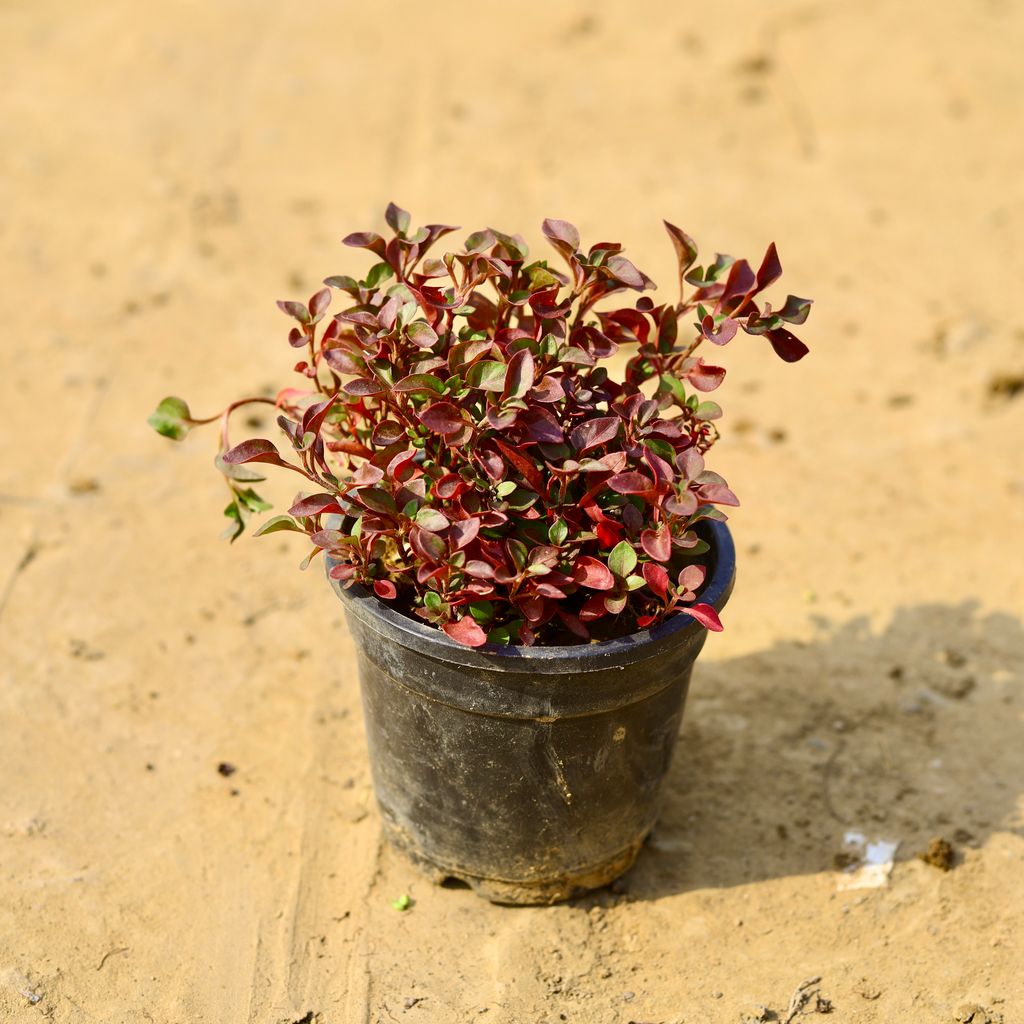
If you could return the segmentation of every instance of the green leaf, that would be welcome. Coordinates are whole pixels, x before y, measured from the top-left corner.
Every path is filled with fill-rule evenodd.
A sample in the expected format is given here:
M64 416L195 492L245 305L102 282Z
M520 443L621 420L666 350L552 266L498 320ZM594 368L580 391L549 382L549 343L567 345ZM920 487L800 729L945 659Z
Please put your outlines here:
M244 531L246 514L236 501L232 500L225 508L223 513L232 523L222 532L222 537L233 543Z
M406 330L406 334L410 342L419 348L428 349L432 348L438 342L438 336L435 330L428 324L424 321L418 320L409 324Z
M490 360L484 360L471 366L466 374L466 380L470 387L486 391L501 393L504 389L507 368L504 362Z
M358 292L359 288L359 284L354 278L344 275L334 275L324 279L323 283L327 286L341 290L347 291L354 294Z
M263 482L267 478L255 470L246 465L234 465L224 462L223 453L219 452L214 459L214 465L220 472L233 481L241 483Z
M812 300L800 298L789 294L784 305L776 314L785 321L795 324L803 324L808 317Z
M676 451L670 443L662 439L654 438L645 438L643 444L651 451L671 464L676 456Z
M286 531L290 532L307 533L304 529L289 516L284 514L277 515L268 520L253 532L253 536L257 537L272 533Z
M695 417L699 420L708 421L720 418L722 415L722 409L718 404L712 401L699 402L695 410Z
M633 548L627 541L623 540L618 543L609 556L608 567L616 577L625 578L631 574L637 563L637 556Z
M496 493L499 498L503 498L509 495L516 490L516 485L514 481L508 480L504 480L497 485L496 489Z
M300 572L306 570L309 566L314 558L321 553L322 549L318 547L314 547L305 557L299 565Z
M355 494L359 502L373 511L386 514L393 514L397 512L396 504L391 494L381 488L361 488Z
M472 252L483 251L492 247L495 243L495 237L488 229L473 232L465 241L465 247L468 252Z
M371 267L367 275L365 283L368 289L375 289L381 282L386 280L393 276L393 270L389 264L385 262L380 262Z
M450 524L449 519L438 510L428 507L423 507L418 510L415 517L416 524L427 531L437 533L442 531L448 528Z
M506 502L510 508L516 511L523 511L531 506L537 501L539 496L532 491L520 487L516 487L506 498Z
M629 575L625 580L627 587L631 592L645 586L646 581L641 575Z
M506 543L508 552L514 564L516 571L520 572L524 569L528 555L528 550L525 544L518 540L514 539L509 539Z
M531 288L531 292L558 285L561 283L547 268L543 262L536 262L524 268L523 272L529 277Z
M395 233L404 236L408 231L411 219L409 213L392 202L389 202L385 215L385 220Z
M272 505L263 499L251 488L247 488L243 490L236 490L236 499L242 503L250 512L261 512L271 509Z
M568 536L568 527L564 520L558 518L550 527L548 531L548 538L550 543L555 546L560 546L564 543Z
M391 902L391 906L398 911L403 912L409 909L411 905L411 900L408 894L402 893L399 897Z
M488 642L507 646L520 638L520 633L524 623L522 619L515 619L503 625L495 627L488 634Z
M159 434L174 440L182 440L188 434L192 424L189 407L182 399L174 397L167 397L162 400L147 421Z
M444 390L445 384L433 375L420 373L407 376L398 381L392 388L397 392L432 392L440 395Z
M418 304L414 301L406 301L400 307L397 316L397 322L400 327L405 327L411 323L416 316L419 310Z
M475 621L482 625L489 623L494 618L494 606L492 602L485 600L471 603L467 606Z

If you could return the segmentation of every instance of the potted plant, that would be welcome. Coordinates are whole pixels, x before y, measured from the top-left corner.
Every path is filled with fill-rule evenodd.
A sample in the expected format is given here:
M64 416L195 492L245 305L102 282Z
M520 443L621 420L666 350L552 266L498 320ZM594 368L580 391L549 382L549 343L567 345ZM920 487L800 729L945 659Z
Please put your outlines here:
M720 255L702 268L690 236L665 223L678 258L679 301L657 304L647 295L654 283L611 242L582 249L577 230L564 220L545 220L542 230L561 261L530 260L523 238L491 229L473 232L459 251L429 255L451 226L411 228L409 214L392 204L385 214L391 237L358 232L343 241L374 256L362 278L330 276L308 302L277 303L294 322L288 335L303 386L236 402L211 420L195 419L180 398L163 400L149 422L162 434L179 440L196 424L220 421L219 466L229 487L229 537L239 537L251 515L269 507L253 488L264 465L276 466L305 478L295 504L254 531L303 533L311 546L302 568L321 552L356 642L375 787L387 836L434 876L462 878L491 900L519 903L551 902L609 882L630 866L656 818L658 792L674 746L692 665L732 588L735 555L721 507L738 503L725 481L704 464L722 409L704 396L719 386L726 372L697 354L702 345L725 346L740 331L765 339L785 361L797 361L808 351L789 328L806 320L811 302L790 295L776 311L758 297L782 272L774 244L758 267ZM229 441L229 414L252 401L273 405L284 440ZM618 377L602 364L621 351L627 358ZM326 316L337 293L343 311Z

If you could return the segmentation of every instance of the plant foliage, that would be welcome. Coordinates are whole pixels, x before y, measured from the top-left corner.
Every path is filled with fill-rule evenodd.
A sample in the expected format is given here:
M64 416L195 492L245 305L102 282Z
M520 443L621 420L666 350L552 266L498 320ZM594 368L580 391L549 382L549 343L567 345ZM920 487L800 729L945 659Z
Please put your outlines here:
M269 507L251 487L265 464L291 470L309 482L285 515L274 516L255 532L293 531L308 536L311 557L329 552L333 578L370 587L379 598L436 625L461 644L571 642L641 630L677 612L691 616L710 629L722 628L714 609L697 599L706 572L699 560L708 547L694 529L704 519L725 519L720 507L739 504L723 478L705 467L705 455L718 436L719 405L705 397L722 383L726 371L698 354L702 346L725 346L741 332L764 339L782 359L793 363L808 351L790 329L806 321L811 301L790 296L775 310L760 296L783 272L773 243L758 267L721 255L702 267L692 238L665 222L678 258L679 302L657 305L647 294L655 285L613 242L583 248L574 225L549 218L542 230L559 260L531 259L523 238L492 229L474 231L460 250L432 256L437 240L457 229L436 223L412 230L409 214L391 203L386 214L389 237L366 231L345 237L344 244L369 251L374 260L361 278L333 275L307 302L283 301L277 305L293 322L288 336L304 386L234 403L216 418L196 421L181 398L165 398L149 421L160 434L181 440L195 424L221 420L219 465L231 489L228 536L238 537L251 514ZM253 401L273 404L284 441L253 438L232 446L227 433L229 413ZM622 348L628 356L622 379L613 379L604 363ZM342 310L327 316L334 299Z

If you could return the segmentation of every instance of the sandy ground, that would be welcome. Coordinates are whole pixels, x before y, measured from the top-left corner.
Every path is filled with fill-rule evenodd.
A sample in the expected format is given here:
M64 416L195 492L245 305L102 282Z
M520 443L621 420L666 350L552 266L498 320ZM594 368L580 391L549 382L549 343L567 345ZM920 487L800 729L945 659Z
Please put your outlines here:
M535 9L485 5L54 2L0 3L0 255L3 271L0 473L0 1018L6 1022L204 1024L727 1022L785 1012L795 986L814 976L836 1022L916 1022L991 1021L1024 1022L1024 743L1024 460L1024 316L1019 307L1024 219L1024 8L1008 0L614 5L563 3ZM742 571L723 635L711 638L697 671L660 827L618 890L548 909L494 908L463 890L435 889L381 844L367 768L352 651L336 600L285 539L220 543L221 484L211 469L212 436L172 447L143 422L158 397L180 392L201 412L285 377L289 357L273 298L308 295L321 276L348 270L341 235L375 225L391 197L423 219L524 231L538 246L543 216L572 218L588 239L620 238L657 281L669 282L673 257L659 220L669 216L711 247L756 256L775 238L793 291L817 298L805 363L784 367L760 344L732 346L720 467L745 502L733 518ZM840 891L845 831L900 843L891 877L883 888ZM956 864L946 873L915 858L936 835L954 844Z

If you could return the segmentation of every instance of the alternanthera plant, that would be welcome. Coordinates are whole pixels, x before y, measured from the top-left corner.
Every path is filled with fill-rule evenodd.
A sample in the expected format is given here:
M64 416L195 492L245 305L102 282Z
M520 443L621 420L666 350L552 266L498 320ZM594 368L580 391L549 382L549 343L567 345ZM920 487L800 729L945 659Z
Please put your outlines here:
M723 410L708 398L727 372L698 353L726 345L742 333L764 339L787 363L801 359L808 349L790 330L807 319L811 301L790 295L774 310L760 295L782 275L775 245L770 245L758 268L723 255L700 267L696 245L684 231L665 223L678 258L678 301L658 305L646 294L655 284L611 242L582 248L577 228L564 220L545 220L541 229L560 261L530 260L524 238L488 228L471 233L460 250L430 256L439 239L457 229L435 224L412 230L408 213L391 204L385 216L391 235L349 234L344 244L369 251L374 260L361 277L331 276L308 301L277 303L294 323L288 334L302 386L285 388L274 398L245 398L210 420L195 419L182 399L166 398L149 421L162 434L180 440L196 424L220 421L220 466L232 493L226 510L232 539L242 533L251 514L269 508L253 487L262 463L302 475L305 487L286 514L272 517L255 534L286 530L307 535L312 556L329 551L334 578L371 589L378 598L436 625L461 644L564 644L636 633L674 614L690 615L711 630L722 629L714 609L699 601L708 546L699 534L701 520L726 518L720 507L739 504L724 479L705 465ZM284 439L229 440L229 414L252 401L273 404ZM620 350L627 356L621 376L610 375L606 362Z

